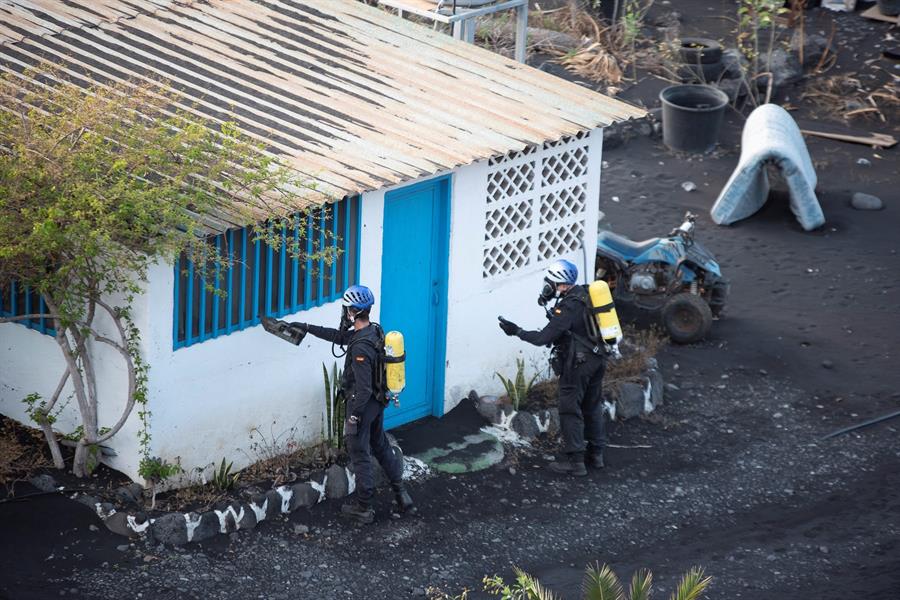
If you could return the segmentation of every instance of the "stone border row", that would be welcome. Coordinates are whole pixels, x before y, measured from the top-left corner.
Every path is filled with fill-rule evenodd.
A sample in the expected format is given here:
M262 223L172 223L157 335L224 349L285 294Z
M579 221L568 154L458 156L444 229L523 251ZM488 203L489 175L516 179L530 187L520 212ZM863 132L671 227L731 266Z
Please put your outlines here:
M144 511L118 509L112 502L103 502L90 494L82 493L67 494L70 498L91 508L111 532L131 538L148 536L160 543L176 546L205 541L217 535L252 529L262 522L304 508L310 509L326 499L342 499L355 491L355 475L350 468L335 464L304 482L285 485L251 495L249 501L233 500L203 512L170 512L151 519ZM417 478L429 474L428 467L413 457L404 457L399 446L391 437L392 445L404 461L404 479ZM137 503L143 491L141 484L133 483L116 490L116 496L125 503ZM32 478L31 483L41 491L65 493L65 488L59 487L50 475L43 474ZM378 468L379 486L387 481L382 471Z
M545 409L535 412L524 410L514 410L512 406L501 402L497 396L479 396L474 390L469 396L479 413L489 424L502 430L512 431L525 441L532 441L544 433L554 434L559 428L559 414L557 408ZM649 358L643 374L634 380L619 383L609 395L613 401L606 401L606 409L612 420L618 418L625 420L650 413L664 404L664 381L655 358Z

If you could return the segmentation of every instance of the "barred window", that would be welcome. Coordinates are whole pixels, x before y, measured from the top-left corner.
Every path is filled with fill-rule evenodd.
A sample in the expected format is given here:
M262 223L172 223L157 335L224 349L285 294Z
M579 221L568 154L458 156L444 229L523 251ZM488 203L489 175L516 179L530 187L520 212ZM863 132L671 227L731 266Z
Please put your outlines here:
M47 310L44 300L38 292L27 287L13 282L5 289L0 289L0 317L13 317L31 314L46 314ZM40 318L12 321L45 334L55 336L56 333L51 319Z
M359 269L360 199L357 195L309 213L304 232L299 226L282 230L282 245L277 250L260 240L255 241L247 228L230 230L210 239L210 244L220 256L230 257L230 267L219 267L210 290L198 268L183 254L175 265L174 308L174 349L195 344L259 324L261 316L280 317L329 302L340 298L345 288L357 283ZM288 235L301 244L305 241L307 254L320 254L320 249L333 248L338 256L329 262L325 258L301 260L292 257L287 249Z

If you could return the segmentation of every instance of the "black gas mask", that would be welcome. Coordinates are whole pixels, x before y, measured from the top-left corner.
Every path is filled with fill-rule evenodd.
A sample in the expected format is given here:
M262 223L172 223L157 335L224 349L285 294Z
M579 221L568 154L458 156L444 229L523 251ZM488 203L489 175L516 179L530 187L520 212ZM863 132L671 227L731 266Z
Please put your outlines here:
M343 306L342 308L339 329L341 331L345 331L350 329L353 327L355 320L355 314L351 314L352 307L348 306Z
M537 301L540 306L545 306L556 296L557 292L556 284L546 279L545 278L544 283Z

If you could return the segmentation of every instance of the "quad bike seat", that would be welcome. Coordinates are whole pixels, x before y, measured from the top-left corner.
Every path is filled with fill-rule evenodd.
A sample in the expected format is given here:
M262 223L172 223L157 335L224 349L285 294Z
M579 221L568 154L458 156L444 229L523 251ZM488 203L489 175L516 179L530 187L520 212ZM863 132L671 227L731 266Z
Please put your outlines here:
M610 231L601 231L598 235L598 247L604 246L626 258L634 258L642 254L649 249L659 243L660 238L652 238L638 242L633 241L626 237L614 233Z

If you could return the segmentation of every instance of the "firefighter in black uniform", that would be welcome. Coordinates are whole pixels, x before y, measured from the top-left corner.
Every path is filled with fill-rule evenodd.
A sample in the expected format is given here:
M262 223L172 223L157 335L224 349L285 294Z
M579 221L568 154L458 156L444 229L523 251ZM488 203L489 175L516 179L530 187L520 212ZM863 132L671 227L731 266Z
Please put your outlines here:
M392 516L398 517L405 513L415 512L414 504L403 483L403 461L390 444L384 430L384 410L387 404L385 390L376 388L383 384L383 364L381 359L384 349L384 335L379 325L369 321L369 313L375 299L370 289L364 286L354 285L347 289L342 298L343 309L340 330L302 323L294 324L314 336L347 347L343 373L342 388L346 406L345 436L356 479L356 500L344 504L341 512L365 524L372 523L374 519L373 501L375 489L375 477L373 457L380 463L390 482L395 496Z
M602 398L602 380L605 370L605 356L599 346L590 341L585 314L591 305L586 287L577 285L578 270L574 264L565 260L557 260L546 272L539 303L545 306L553 297L558 300L548 312L549 323L540 331L527 331L500 316L500 327L507 335L516 336L525 341L538 346L552 345L551 365L559 380L559 407L562 453L549 467L555 473L579 476L587 475L585 464L598 468L604 467L603 455L606 439Z

